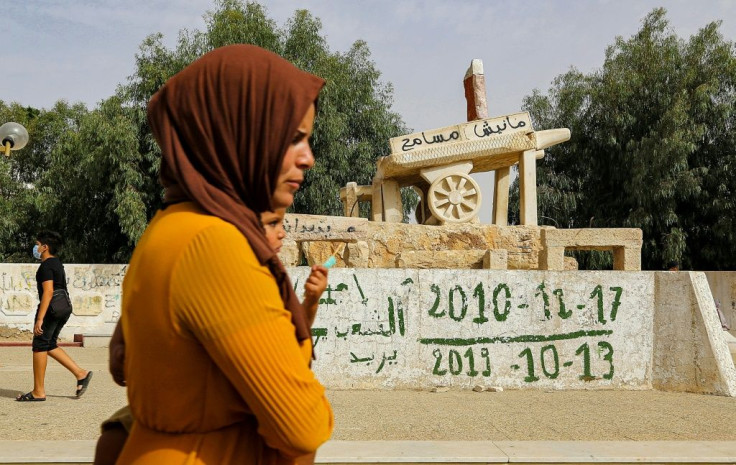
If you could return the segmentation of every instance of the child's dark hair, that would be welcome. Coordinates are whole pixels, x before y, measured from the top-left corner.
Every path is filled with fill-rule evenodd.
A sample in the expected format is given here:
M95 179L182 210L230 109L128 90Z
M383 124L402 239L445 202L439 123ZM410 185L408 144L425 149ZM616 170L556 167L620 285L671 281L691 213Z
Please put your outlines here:
M60 249L63 243L61 235L58 232L45 230L40 232L36 236L36 240L43 245L47 245L49 249L49 253L52 255L56 255Z

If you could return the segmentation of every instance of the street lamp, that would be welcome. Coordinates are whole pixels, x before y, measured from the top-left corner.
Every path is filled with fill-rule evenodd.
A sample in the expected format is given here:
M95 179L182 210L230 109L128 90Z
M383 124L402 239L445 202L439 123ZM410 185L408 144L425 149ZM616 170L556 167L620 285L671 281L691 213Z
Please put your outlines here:
M27 130L20 124L13 122L9 122L0 126L0 140L2 143L2 150L5 156L9 157L11 150L18 150L23 148L28 143L29 137Z

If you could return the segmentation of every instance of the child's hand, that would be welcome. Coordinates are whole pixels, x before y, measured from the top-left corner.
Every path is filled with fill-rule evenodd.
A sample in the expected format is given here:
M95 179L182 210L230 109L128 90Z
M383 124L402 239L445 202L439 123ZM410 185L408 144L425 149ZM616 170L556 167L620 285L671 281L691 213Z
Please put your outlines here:
M311 268L311 272L304 286L305 291L304 296L306 304L314 304L318 303L320 297L326 288L327 285L328 269L321 265L313 265Z

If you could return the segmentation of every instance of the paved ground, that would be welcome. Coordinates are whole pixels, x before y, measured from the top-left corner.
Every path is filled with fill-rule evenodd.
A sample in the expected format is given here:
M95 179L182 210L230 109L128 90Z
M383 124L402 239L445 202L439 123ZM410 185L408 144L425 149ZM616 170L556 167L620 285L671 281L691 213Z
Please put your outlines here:
M493 441L564 440L631 440L642 441L665 440L736 440L736 399L716 396L647 391L523 391L488 392L452 391L438 394L425 391L329 391L335 413L336 427L332 440L488 440ZM124 389L116 386L107 372L107 349L67 348L68 353L83 367L96 372L86 394L80 400L74 397L75 383L73 377L51 359L47 376L47 402L19 403L14 401L15 395L30 390L32 383L30 348L0 347L0 434L3 440L43 440L93 439L97 437L99 423L126 402Z

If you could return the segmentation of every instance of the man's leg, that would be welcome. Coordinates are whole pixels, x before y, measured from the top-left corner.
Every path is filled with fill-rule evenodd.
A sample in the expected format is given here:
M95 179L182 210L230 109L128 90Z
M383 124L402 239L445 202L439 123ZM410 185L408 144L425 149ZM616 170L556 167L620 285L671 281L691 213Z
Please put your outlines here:
M77 380L81 380L85 378L89 372L89 371L81 369L62 348L58 347L48 352L49 357L50 356L68 370L75 376Z
M45 376L48 360L48 356L51 348L55 347L55 343L56 337L60 328L57 321L51 315L47 313L42 322L42 334L34 335L32 343L33 357L34 387L32 393L33 397L39 398L45 398Z
M32 395L36 398L43 398L46 396L45 391L45 378L48 356L48 352L44 351L33 352L33 362L34 384Z

